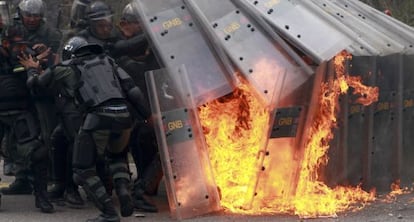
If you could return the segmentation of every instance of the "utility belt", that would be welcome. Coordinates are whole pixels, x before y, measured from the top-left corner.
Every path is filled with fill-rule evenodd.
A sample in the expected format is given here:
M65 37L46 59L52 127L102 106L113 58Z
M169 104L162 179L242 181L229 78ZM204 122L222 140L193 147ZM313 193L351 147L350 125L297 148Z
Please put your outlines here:
M93 108L92 110L93 112L102 113L124 113L128 112L128 107L125 105L112 105L114 106L109 106Z

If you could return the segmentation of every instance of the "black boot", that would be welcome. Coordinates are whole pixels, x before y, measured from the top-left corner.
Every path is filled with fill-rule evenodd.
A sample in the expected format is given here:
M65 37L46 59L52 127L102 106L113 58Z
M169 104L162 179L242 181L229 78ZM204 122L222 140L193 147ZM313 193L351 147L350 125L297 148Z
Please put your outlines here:
M95 204L102 213L97 217L92 219L88 219L87 222L118 222L121 220L120 219L115 209L112 199L106 194L103 196L99 198L95 195L97 194L92 193L86 187L87 192Z
M134 207L130 193L129 186L129 181L125 179L117 179L115 182L115 188L120 204L120 208L121 216L126 217L133 215Z
M85 204L85 203L80 194L78 190L78 189L73 188L71 189L67 189L66 193L65 194L65 200L69 207L76 208L74 209L83 208Z
M53 183L49 190L47 192L48 198L53 199L51 200L61 199L63 198L65 190L65 186L64 182L57 182Z
M45 213L50 213L54 212L54 208L52 204L49 200L47 196L47 164L43 163L37 163L33 165L34 181L35 206Z
M136 209L141 210L147 212L158 212L158 208L153 204L145 194L145 191L143 187L144 187L142 181L138 180L140 181L136 181L134 185L134 190L133 194L134 206Z
M74 180L75 184L81 185L86 193L90 199L101 212L101 214L96 218L86 220L89 222L116 222L120 221L118 214L115 209L113 202L111 198L105 191L104 186L102 182L96 174L95 170L88 170L90 169L85 170L77 169L74 174Z
M113 203L111 198L107 195L98 199L95 194L90 194L95 197L93 197L94 201L98 201L98 203L94 202L101 212L102 212L98 217L86 220L88 222L120 222L120 219L116 211ZM106 198L105 200L101 198Z

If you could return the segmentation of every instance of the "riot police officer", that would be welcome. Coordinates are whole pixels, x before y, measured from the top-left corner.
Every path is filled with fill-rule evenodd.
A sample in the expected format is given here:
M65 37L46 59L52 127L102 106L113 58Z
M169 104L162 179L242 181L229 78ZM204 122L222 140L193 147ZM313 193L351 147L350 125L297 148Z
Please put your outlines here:
M58 86L67 88L67 93L84 113L84 117L74 147L73 162L74 180L83 187L102 213L96 218L88 221L120 221L111 198L106 191L101 180L96 174L95 164L97 156L105 154L108 160L109 168L113 178L117 195L120 202L121 216L130 216L133 212L133 205L129 190L130 178L127 162L127 151L126 146L128 142L133 122L128 106L129 103L145 118L149 118L149 113L141 92L127 73L117 66L114 61L103 53L103 49L99 44L88 43L85 39L78 37L72 37L64 47L64 56L69 55L73 58L52 69L48 69L43 73L39 73L38 64L30 56L22 58L21 62L28 70L29 76L28 85L34 84L49 87Z
M158 212L157 208L146 195L155 195L163 174L154 130L149 124L142 120L138 120L137 124L132 132L129 148L135 163L138 174L137 179L134 184L133 196L135 201L135 205L137 209L149 212ZM146 38L143 38L144 34L140 23L136 13L133 9L132 4L127 4L123 9L119 25L121 31L126 40L137 39L141 39L141 48L129 53L124 56L117 58L118 64L130 74L136 84L142 89L146 99L149 101L144 73L149 70L159 69L159 66L151 49Z
M18 6L18 16L15 21L15 26L21 26L24 32L24 38L35 51L39 52L50 51L44 62L45 66L52 66L56 61L58 48L60 44L61 36L60 32L52 28L45 22L44 18L46 11L45 3L41 0L21 0ZM49 137L56 124L56 113L54 110L53 97L46 92L37 91L39 92L32 92L38 114L39 122L41 125L41 135L42 139L49 150L51 149ZM5 194L22 194L31 193L32 189L29 185L27 172L25 172L16 163L16 179L8 188L2 188L2 192Z
M24 170L28 170L32 172L34 177L33 181L35 200L35 206L45 213L50 213L54 211L54 207L49 201L46 194L47 184L48 150L39 139L40 130L39 129L39 123L34 111L31 94L26 85L27 76L24 69L16 68L18 64L17 55L27 50L27 42L24 41L24 31L18 26L10 26L3 32L2 39L3 46L0 51L0 61L1 65L0 74L0 120L8 129L10 133L9 139L16 144L14 152L16 153L16 161Z

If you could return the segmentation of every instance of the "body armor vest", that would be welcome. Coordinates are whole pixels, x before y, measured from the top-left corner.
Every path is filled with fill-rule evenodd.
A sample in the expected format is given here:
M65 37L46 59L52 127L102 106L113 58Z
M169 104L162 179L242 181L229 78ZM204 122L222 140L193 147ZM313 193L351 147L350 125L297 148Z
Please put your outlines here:
M122 92L122 89L111 59L105 56L95 56L95 57L76 62L75 63L76 68L80 74L80 78L79 87L77 91L77 99L81 105L85 105L89 108L97 106L109 100L114 99L124 99L125 97Z

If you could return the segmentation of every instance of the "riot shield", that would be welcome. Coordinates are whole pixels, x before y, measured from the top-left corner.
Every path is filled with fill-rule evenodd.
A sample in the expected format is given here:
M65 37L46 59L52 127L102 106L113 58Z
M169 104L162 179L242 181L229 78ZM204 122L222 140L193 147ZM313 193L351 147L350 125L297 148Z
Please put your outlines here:
M157 139L166 183L166 187L170 209L173 217L177 219L184 219L216 211L220 209L219 197L218 190L213 178L204 138L197 116L197 109L193 102L189 84L185 70L182 65L179 69L171 70L159 70L146 73L146 78L149 91L151 108L155 117L155 126Z
M377 64L376 81L375 85L379 87L379 99L375 106L373 127L374 127L372 140L373 144L373 149L369 158L371 158L371 177L368 183L374 185L379 190L389 190L389 186L399 178L400 170L402 142L402 61L402 55L396 54L377 58Z
M279 99L284 100L307 80L313 72L306 73L297 64L283 47L283 46L270 37L261 26L242 10L230 1L210 0L185 0L187 5L205 32L215 40L211 40L219 45L226 52L233 64L235 64L250 86L252 86L269 107L274 107Z
M350 0L336 0L332 3L348 13L353 17L366 24L373 29L379 31L381 34L389 37L403 46L405 52L413 53L414 33L414 28L405 24L386 14L369 6L360 1ZM393 47L387 45L387 48ZM377 38L381 38L378 35Z
M363 47L363 48L371 46L376 50L372 51L372 55L386 55L400 52L405 48L401 41L386 34L389 32L384 30L384 28L377 28L376 26L383 27L383 24L375 25L369 23L366 18L361 20L359 12L354 12L352 8L342 8L340 7L332 1L328 0L311 0L300 2L304 5L320 10L321 14L324 14L328 21L333 22L337 22L336 29L348 35L353 41L353 50ZM357 51L352 51L352 55L362 55Z
M401 183L407 186L411 186L412 182L414 179L414 148L413 150L414 144L413 130L414 122L414 55L404 55L403 58L403 102L402 106L403 124L403 145L402 156Z
M313 58L316 62L327 61L344 49L348 48L352 41L341 32L336 29L335 24L328 23L322 14L308 9L302 3L307 1L267 1L241 0L248 3L252 9L253 9L263 17L287 40Z
M335 136L336 146L331 146L330 150L328 166L328 184L335 185L349 185L356 186L362 184L363 188L370 190L366 183L370 177L369 171L371 162L370 154L373 148L373 144L371 139L373 136L373 116L374 106L365 106L356 102L359 96L355 96L352 91L347 91L349 92L341 97L341 106L338 118L338 130ZM375 84L376 62L376 57L372 56L354 56L352 59L347 61L347 75L352 76L361 76L361 83L367 86L372 86Z
M203 104L213 99L218 98L232 91L234 82L233 71L230 64L225 64L220 60L220 56L210 49L210 47L194 22L185 5L181 0L166 1L160 0L135 0L133 4L137 9L147 34L154 47L154 51L162 66L172 68L184 64L186 67L193 94L197 105Z

